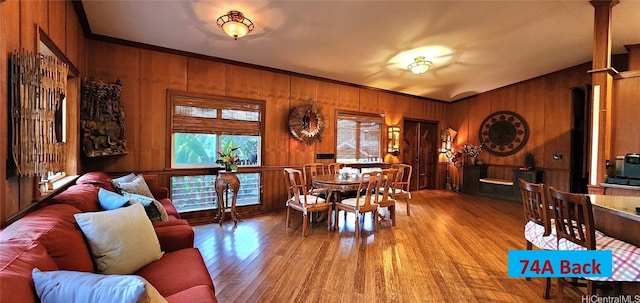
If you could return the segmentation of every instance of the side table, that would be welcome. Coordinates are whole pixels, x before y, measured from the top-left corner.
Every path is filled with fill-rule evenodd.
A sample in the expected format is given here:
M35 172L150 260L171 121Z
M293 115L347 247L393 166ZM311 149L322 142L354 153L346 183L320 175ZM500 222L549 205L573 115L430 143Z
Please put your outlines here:
M240 186L240 182L235 172L219 171L215 182L215 186L218 202L218 212L214 220L215 223L216 218L221 226L227 212L229 212L232 220L234 221L234 225L237 225L238 220L236 210L236 202L238 193ZM232 190L232 199L230 209L229 206L229 191Z

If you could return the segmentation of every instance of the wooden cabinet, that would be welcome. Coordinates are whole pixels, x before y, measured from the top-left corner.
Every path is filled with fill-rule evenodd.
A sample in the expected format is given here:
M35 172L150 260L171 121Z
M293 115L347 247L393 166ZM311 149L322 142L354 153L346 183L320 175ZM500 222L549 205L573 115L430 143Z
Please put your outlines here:
M475 166L471 165L464 165L463 168L463 182L461 190L462 192L470 194L479 194L479 179L487 177L487 165L479 165Z
M520 187L519 180L520 178L526 181L533 183L543 183L543 170L527 170L513 169L513 195L516 197L520 197Z

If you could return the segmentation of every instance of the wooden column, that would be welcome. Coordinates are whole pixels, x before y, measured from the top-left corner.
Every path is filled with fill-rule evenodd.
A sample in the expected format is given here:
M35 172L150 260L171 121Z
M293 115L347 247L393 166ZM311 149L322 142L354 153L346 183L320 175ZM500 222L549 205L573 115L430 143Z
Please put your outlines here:
M613 81L613 74L616 71L611 68L611 24L612 8L620 1L616 0L604 0L602 1L589 1L595 7L594 24L593 55L593 69L589 72L592 74L593 96L593 114L597 115L598 120L597 125L592 125L592 132L597 132L598 143L597 148L591 150L591 159L596 161L595 171L596 175L596 179L590 178L589 185L596 185L604 181L607 171L605 165L607 158L614 164L616 160L611 157L612 123L612 110L611 106Z
M629 53L629 63L628 70L631 71L635 71L640 70L640 44L636 44L632 45L625 45L625 46Z

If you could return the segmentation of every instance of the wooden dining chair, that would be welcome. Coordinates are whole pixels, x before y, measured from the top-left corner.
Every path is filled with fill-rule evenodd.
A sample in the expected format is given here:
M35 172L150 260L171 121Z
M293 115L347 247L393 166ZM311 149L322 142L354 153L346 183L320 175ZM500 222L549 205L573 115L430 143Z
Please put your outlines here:
M318 175L322 175L326 174L325 170L324 165L323 163L309 163L303 165L303 170L302 168L304 184L310 189L313 188L313 178Z
M345 166L345 164L343 163L339 163L335 162L337 163L331 163L327 165L327 173L330 174L337 174L339 170Z
M378 203L377 205L378 195L377 190L379 187L379 172L367 172L361 174L361 178L356 195L356 197L344 199L335 203L335 224L338 224L340 210L345 212L345 224L346 222L346 212L355 213L355 230L356 238L360 237L360 227L359 223L361 214L371 213L374 227L374 231L378 231L378 224L377 215Z
M380 173L380 190L378 194L378 211L385 208L388 210L392 226L396 226L396 215L395 208L396 200L392 198L390 193L394 191L394 182L398 173L398 169L383 169ZM378 217L382 220L386 220L386 217L384 213L378 212Z
M411 180L412 170L412 166L407 164L399 163L395 163L391 165L392 170L397 168L398 172L396 176L396 180L393 185L393 190L394 191L390 192L392 198L396 200L403 200L406 204L406 210L407 216L410 216L410 209L409 200L411 200L410 184Z
M549 199L554 212L557 237L559 250L612 250L612 276L608 277L570 278L559 278L556 298L555 302L563 302L563 295L564 287L568 286L582 296L594 295L597 287L608 291L613 289L613 293L620 294L621 281L640 281L640 248L617 239L605 235L595 229L592 205L588 195L563 192L549 186Z
M551 218L553 215L548 203L545 186L542 184L538 184L519 179L521 194L525 217L524 236L526 243L526 249L531 251L534 245L539 249L550 250L557 250L557 237L554 226ZM546 277L542 297L548 300L550 291L551 279Z
M331 216L332 204L327 201L318 194L325 192L327 190L322 188L308 189L307 187L303 182L303 177L301 171L285 167L284 172L289 197L286 203L287 208L286 221L286 227L290 228L290 210L293 209L302 212L303 220L303 228L302 233L305 238L308 233L308 225L311 218L310 214L316 212L327 211L327 226L328 230L331 230Z

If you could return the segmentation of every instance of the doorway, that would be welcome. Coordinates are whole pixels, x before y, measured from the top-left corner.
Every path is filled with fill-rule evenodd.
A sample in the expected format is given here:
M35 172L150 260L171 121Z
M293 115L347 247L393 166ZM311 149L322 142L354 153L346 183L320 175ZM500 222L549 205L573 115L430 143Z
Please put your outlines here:
M401 148L403 163L411 165L413 167L411 179L410 190L435 189L437 165L438 147L437 143L438 137L438 124L434 122L414 120L404 120L404 127L403 143Z
M590 104L591 86L585 86L583 87L577 87L572 89L572 121L570 151L570 192L575 193L587 193L588 175L589 175L587 157L589 142L589 114L591 110Z

